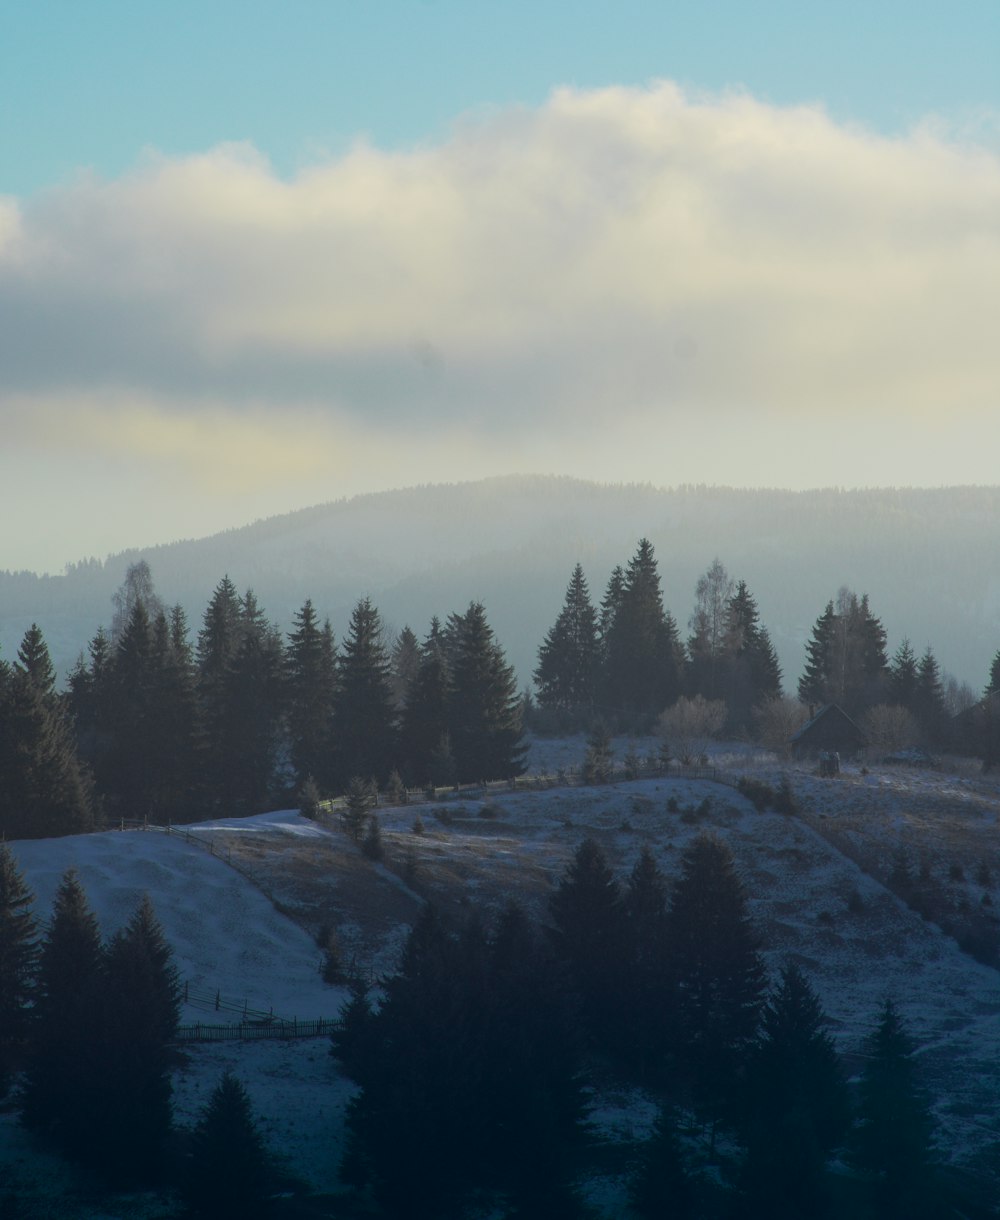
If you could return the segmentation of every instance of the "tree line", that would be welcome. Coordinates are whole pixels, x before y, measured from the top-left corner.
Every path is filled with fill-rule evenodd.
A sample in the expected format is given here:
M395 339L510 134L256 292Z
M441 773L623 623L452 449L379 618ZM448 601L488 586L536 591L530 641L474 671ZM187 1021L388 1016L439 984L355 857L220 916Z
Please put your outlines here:
M367 598L357 602L340 645L307 599L285 640L249 591L241 596L226 577L212 594L194 643L181 608L165 609L154 592L147 564L134 565L118 595L112 628L100 628L69 677L67 691L58 694L48 649L37 625L27 631L14 664L0 663L0 767L10 779L0 795L0 829L15 838L85 831L105 819L146 817L159 821L246 814L298 798L307 784L326 795L344 791L354 776L383 785L393 773L410 785L443 784L514 776L523 772L522 704L515 676L479 602L432 624L423 643L408 627L391 641L376 607Z
M450 923L430 905L410 933L398 972L378 985L375 1000L358 981L333 1040L333 1053L360 1089L347 1110L348 1144L341 1171L346 1183L372 1196L384 1216L583 1217L588 1214L576 1184L586 1173L595 1146L587 1125L587 1099L595 1077L641 1086L660 1103L650 1138L635 1147L627 1167L631 1206L637 1217L735 1220L855 1217L922 1220L948 1215L935 1168L933 1123L902 1017L890 1000L875 1014L858 1087L852 1090L828 1031L828 1020L806 975L790 963L770 985L733 857L720 838L702 833L682 853L678 878L669 886L649 848L643 848L622 885L595 839L581 841L550 899L543 924L512 903L487 924L475 913L466 923Z
M284 637L248 590L241 596L227 576L215 587L194 641L182 609L161 604L145 561L132 565L116 596L111 629L99 628L59 693L48 649L37 624L26 631L14 663L0 662L0 831L16 838L78 832L117 817L184 820L256 812L276 803L344 792L352 782L421 786L513 777L524 772L525 724L550 732L594 726L597 720L626 731L650 730L665 709L676 709L664 727L684 738L693 719L714 735L763 735L769 717L783 745L799 712L783 707L781 670L753 594L716 559L699 580L686 640L664 602L654 548L643 538L627 565L614 568L599 607L593 603L581 564L574 567L559 615L539 647L534 679L538 703L518 693L516 677L480 603L432 621L422 642L407 625L392 639L370 598L357 602L342 642L307 598ZM993 660L983 701L947 682L929 645L919 659L906 638L890 659L885 628L864 596L843 588L813 626L796 692L805 707L834 702L862 722L875 746L965 749L990 765L1000 760L1000 651Z
M626 567L614 568L599 606L594 604L581 564L574 566L559 615L539 648L534 676L541 727L558 730L591 726L596 718L621 731L648 731L664 709L698 702L718 708L716 717L700 717L713 733L739 736L756 733L770 706L782 698L782 674L769 633L746 581L734 581L717 558L698 581L686 640L664 602L653 547L644 538ZM868 596L843 587L818 616L805 647L805 664L795 690L804 709L835 703L865 726L875 746L920 745L930 749L957 749L980 755L988 764L1000 760L1000 713L992 707L1000 692L1000 650L992 661L982 701L943 673L930 644L918 658L908 637L889 658L886 629L871 607Z
M174 1045L180 1015L182 991L173 955L148 896L142 899L126 924L105 942L78 875L71 868L61 877L48 922L42 930L33 912L34 899L7 844L0 842L0 1100L10 1097L24 1126L51 1149L84 1166L108 1187L167 1186L185 1198L192 1214L214 1217L230 1214L257 1215L277 1181L241 1084L227 1072L218 1083L193 1130L179 1134L173 1129L172 1074L179 1062ZM6 1197L16 1216L17 1197Z

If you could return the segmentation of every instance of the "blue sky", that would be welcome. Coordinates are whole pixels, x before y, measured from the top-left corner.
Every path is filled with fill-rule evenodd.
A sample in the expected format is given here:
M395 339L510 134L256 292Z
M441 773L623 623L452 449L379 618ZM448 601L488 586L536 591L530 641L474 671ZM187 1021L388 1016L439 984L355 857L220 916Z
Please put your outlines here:
M170 2L39 0L6 7L0 44L0 190L21 195L60 183L86 166L107 177L122 173L149 145L169 154L193 153L224 141L250 141L285 175L325 152L337 153L362 133L382 148L439 139L463 112L511 104L540 105L557 84L589 88L667 78L697 91L740 87L773 104L820 101L834 117L897 133L931 112L965 124L983 107L1000 107L1000 5L993 0L950 3L853 0L687 3L653 0L564 5L514 0L374 0L268 3L257 0L174 0Z
M0 503L0 567L58 571L67 560L199 534L343 495L407 483L528 470L619 480L799 486L995 482L1000 371L1000 3L857 3L573 4L443 2L37 3L6 6L0 43ZM28 497L39 510L12 530L12 507Z

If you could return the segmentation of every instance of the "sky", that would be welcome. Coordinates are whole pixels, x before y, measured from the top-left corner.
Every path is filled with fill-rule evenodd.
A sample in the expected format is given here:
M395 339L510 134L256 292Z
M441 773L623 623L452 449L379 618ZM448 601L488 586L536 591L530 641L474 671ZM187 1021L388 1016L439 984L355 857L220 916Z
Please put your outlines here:
M830 2L549 4L471 0L127 2L39 0L4 11L0 70L0 568L59 572L68 561L193 536L360 492L518 472L567 474L604 481L783 487L996 484L1000 401L1000 4L967 2Z

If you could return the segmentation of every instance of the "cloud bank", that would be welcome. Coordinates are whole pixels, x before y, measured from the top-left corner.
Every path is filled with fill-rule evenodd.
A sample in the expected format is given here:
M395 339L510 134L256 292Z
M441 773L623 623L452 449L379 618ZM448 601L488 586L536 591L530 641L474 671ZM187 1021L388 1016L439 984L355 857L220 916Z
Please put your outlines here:
M745 95L693 97L665 82L645 90L556 91L545 105L458 123L445 143L393 154L365 145L283 182L251 147L224 146L180 160L149 153L132 173L111 182L88 176L24 201L0 200L0 408L12 444L55 454L68 445L172 468L174 476L321 486L336 478L346 490L516 468L671 482L928 482L944 461L943 481L983 480L981 445L967 439L994 427L1000 372L1000 156L927 125L897 139L837 124L816 107L774 108ZM798 449L794 480L767 450L782 438ZM896 437L897 453L880 466L857 454ZM965 449L947 447L964 428Z

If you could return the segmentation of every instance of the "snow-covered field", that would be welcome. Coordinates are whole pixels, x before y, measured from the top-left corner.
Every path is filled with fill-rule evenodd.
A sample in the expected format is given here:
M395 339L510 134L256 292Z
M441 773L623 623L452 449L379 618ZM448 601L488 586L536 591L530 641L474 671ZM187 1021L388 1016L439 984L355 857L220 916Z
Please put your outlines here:
M142 893L148 891L189 987L288 1018L334 1016L345 993L322 983L314 934L324 921L337 926L345 952L374 974L391 968L407 927L425 897L495 908L512 895L539 911L583 835L595 835L624 879L644 842L651 845L668 876L693 835L710 828L729 842L739 862L772 970L791 959L807 970L828 1011L839 1047L849 1058L857 1054L885 996L896 999L917 1040L937 1106L943 1151L958 1164L983 1162L1000 1139L1000 972L974 962L940 931L912 912L854 860L885 860L901 843L934 851L943 884L964 886L970 902L1000 900L1000 786L973 775L874 767L870 775L849 767L838 780L818 780L807 768L786 768L771 756L731 747L714 751L712 761L731 779L750 773L773 783L787 769L803 813L796 818L758 812L730 786L693 779L661 778L589 788L558 787L379 809L386 861L372 865L335 825L317 826L290 812L190 826L190 835L127 831L13 844L43 919L64 869L76 867L106 936L125 922ZM269 1145L318 1191L335 1191L345 1106L351 1092L321 1040L191 1045L174 1081L177 1120L190 1123L227 1066L245 1081ZM640 1097L629 1107L609 1098L601 1102L601 1127L619 1138L643 1134L653 1111ZM533 742L529 771L550 774L580 766L582 738ZM9 1114L0 1123L0 1169L21 1180L39 1163ZM66 1196L51 1215L127 1215L129 1211L89 1212ZM622 1195L612 1184L602 1192L607 1216L621 1215ZM217 1014L189 1005L182 1021L214 1021ZM639 754L654 753L654 742L638 742ZM615 741L619 762L627 743ZM58 1173L49 1189L64 1189Z

